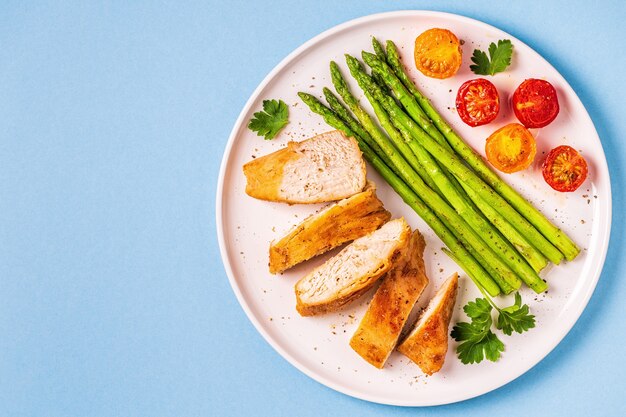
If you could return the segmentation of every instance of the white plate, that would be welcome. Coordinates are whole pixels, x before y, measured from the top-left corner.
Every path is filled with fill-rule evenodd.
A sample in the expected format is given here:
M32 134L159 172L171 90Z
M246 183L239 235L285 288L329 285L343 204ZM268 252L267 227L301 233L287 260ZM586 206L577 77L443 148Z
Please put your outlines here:
M217 227L221 253L230 282L241 305L257 329L278 352L300 370L321 383L351 396L380 403L410 406L436 405L459 401L480 395L504 385L530 369L549 353L569 331L584 309L598 280L607 250L611 218L611 195L608 169L600 141L590 118L574 91L550 64L530 48L507 33L475 20L451 14L420 11L403 11L369 16L344 23L317 36L290 54L261 83L243 109L231 133L222 162L217 193ZM336 60L350 79L343 57L345 52L360 57L361 50L371 50L370 42L372 34L382 41L394 39L418 85L456 130L476 149L483 153L485 138L496 129L514 120L507 99L524 78L546 78L557 88L561 109L557 119L546 128L535 130L539 151L534 166L521 173L505 176L506 180L517 188L580 245L582 252L576 260L541 273L551 285L548 294L537 295L526 289L521 293L537 318L537 327L522 335L502 336L507 349L498 363L484 361L477 365L462 365L455 355L456 342L451 341L443 370L431 377L425 377L417 367L397 352L392 355L384 370L375 369L353 352L348 343L370 299L366 296L339 313L309 318L300 317L295 310L294 284L304 274L327 258L323 256L297 267L283 275L273 276L268 273L268 244L321 206L273 204L246 196L242 165L253 158L280 149L289 140L300 140L331 129L297 98L297 91L311 92L321 97L322 86L331 86L328 67L329 60ZM515 49L512 66L505 72L489 78L498 88L503 105L498 119L487 126L471 128L462 123L454 111L455 94L461 83L476 76L468 70L473 48L486 50L490 42L505 38L512 40ZM446 80L425 78L412 67L413 40L420 32L433 27L449 28L464 42L462 68L456 76ZM423 306L444 279L459 268L440 251L441 243L425 224L370 167L367 175L377 183L379 196L395 217L405 216L411 226L425 232L427 243L425 258L431 283L417 306ZM590 165L589 179L575 193L558 193L549 188L542 179L539 167L545 152L560 144L567 144L581 151ZM265 141L246 128L248 120L262 107L262 99L283 99L290 107L290 123L275 140ZM463 278L452 322L466 319L461 306L480 295L469 279ZM355 83L351 83L352 91L362 95ZM497 299L503 305L510 300Z

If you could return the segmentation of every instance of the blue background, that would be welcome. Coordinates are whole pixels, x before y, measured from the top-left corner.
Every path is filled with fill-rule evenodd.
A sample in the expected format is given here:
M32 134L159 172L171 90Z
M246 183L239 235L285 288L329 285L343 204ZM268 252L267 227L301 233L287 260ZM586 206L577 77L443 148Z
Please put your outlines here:
M402 1L384 2L334 1L292 2L205 1L196 3L160 2L1 2L0 13L0 416L146 416L245 415L261 416L382 415L604 415L625 415L625 285L624 196L626 154L624 104L624 3L619 1L506 2ZM570 334L544 361L516 381L480 398L444 407L407 409L372 404L339 394L306 377L281 358L257 333L238 304L225 275L217 247L214 204L219 163L231 128L249 95L270 70L293 49L320 32L342 22L371 13L402 9L431 9L457 13L485 21L523 40L550 61L577 91L595 123L607 154L614 195L613 233L606 266L590 304Z

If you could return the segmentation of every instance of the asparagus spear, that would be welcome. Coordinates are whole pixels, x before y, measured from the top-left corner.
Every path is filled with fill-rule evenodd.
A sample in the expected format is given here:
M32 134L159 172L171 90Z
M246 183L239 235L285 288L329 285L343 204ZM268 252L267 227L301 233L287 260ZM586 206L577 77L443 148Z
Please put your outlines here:
M464 190L470 199L470 203L483 213L483 214L507 239L513 246L526 260L534 270L538 273L547 266L548 260L522 235L501 215L490 206L483 201L473 190L464 184L457 181L455 177L452 177L453 182ZM421 146L410 135L403 125L391 121L393 125L401 134L413 152L418 152L414 149ZM383 108L382 111L387 119L391 120ZM380 104L376 102L380 109ZM431 186L432 189L439 190Z
M430 102L417 88L405 72L400 60L397 48L392 41L387 41L387 57L388 61L402 81L418 102L420 106L437 128L445 137L450 146L474 169L481 179L491 186L496 191L534 226L555 246L560 250L567 260L573 260L578 254L580 250L574 242L560 229L554 225L538 210L510 186L506 182L502 181L496 173L492 171L479 155L456 134L447 122L443 119Z
M365 90L365 96L371 104L383 129L387 132L393 143L429 187L445 198L434 182L419 163L414 155L415 151L413 148L419 145L401 125L394 125L381 105ZM333 83L338 92L349 92L349 89L345 81L337 64L331 60L331 74ZM373 72L372 77L386 94L391 95L391 94L383 80ZM346 102L350 102L353 106L358 106L356 99L349 93L343 97ZM377 44L381 54L385 52L381 50L382 46L373 37L373 41ZM382 157L388 165L390 165L388 161ZM333 103L329 102L333 109ZM396 101L399 107L400 102ZM381 153L374 149L379 154Z
M404 141L410 149L410 153L414 154L419 152L419 148L423 148L411 137L409 132L400 124L396 124L391 120L386 112L378 102L367 92L364 93L371 104L381 125L387 132L389 136L393 140L394 144L399 141ZM427 185L445 199L446 197L441 192L428 173L424 171L423 165L419 165L419 171L416 167L418 174L427 184ZM373 72L372 77L387 94L390 94L386 86L377 73ZM478 259L480 263L488 268L485 261L477 254L472 254ZM460 185L453 176L450 180L455 181L454 186L458 189ZM374 37L372 42L380 48L381 48ZM505 222L513 232L517 233L517 231ZM545 267L545 262L536 272ZM545 260L539 253L535 250L536 255L541 257ZM490 273L494 277L496 273L491 270ZM406 156L407 154L405 150L400 151ZM464 270L466 269L459 263Z
M372 37L372 45L376 55L382 60L385 61L387 60L387 55L384 48L378 40L374 37Z
M487 244L507 265L517 276L501 275L513 288L518 288L520 284L518 276L532 289L538 293L547 290L547 284L538 276L536 272L517 251L483 215L478 208L474 205L461 187L452 176L448 176L446 171L441 168L435 159L419 144L413 140L411 149L421 165L435 182L437 187L455 210L464 218L469 226L482 237ZM381 107L366 91L366 95L374 107ZM389 118L385 111L381 110L385 117ZM341 78L341 73L336 76ZM343 86L347 86L344 81Z
M437 129L431 122L428 117L421 108L413 95L406 89L401 80L396 77L392 69L388 66L386 62L381 59L376 55L363 51L362 56L365 63L371 67L373 72L377 73L394 93L409 115L429 134L442 145L451 150L445 139Z
M430 117L424 110L415 93L416 92L421 95L415 86L410 80L405 72L399 60L398 52L393 42L390 39L387 43L387 48L389 52L386 56L387 58L386 62L389 69L397 78L390 77L389 81L394 83L395 88L402 92L405 96L405 102L410 109L409 113L420 126L440 144L452 152L452 148L447 142L443 135L431 121Z
M462 183L460 183L463 188L473 201L489 220L502 234L506 236L509 241L524 257L533 269L538 273L547 266L548 260L538 251L533 247L531 243L497 212L490 206L483 201L473 190Z
M299 96L312 111L322 116L329 125L356 139L365 157L380 174L415 212L428 224L454 255L458 259L462 260L465 270L476 285L485 289L490 295L495 296L500 293L499 287L467 250L455 237L451 231L450 225L444 224L422 200L419 196L412 191L384 162L363 139L358 137L334 112L325 106L316 98L308 93L299 92Z
M530 287L539 294L547 289L547 284L538 276L536 272L516 250L484 216L480 210L476 207L452 175L448 175L447 171L441 168L428 152L421 146L415 146L414 150L419 161L426 169L434 179L439 189L444 193L445 197L461 216L465 218L470 226L483 237L485 241L496 253L501 254L502 258L513 271ZM391 79L396 85L389 83L393 90L397 92L401 102L406 103L405 107L414 107L419 109L418 115L422 111L412 95L407 91L399 80L388 73L392 71L385 63L380 61L375 55L363 52L364 59L374 69L378 70L384 80ZM428 122L429 126L440 135L434 126ZM510 285L516 285L511 280ZM445 139L440 138L445 144Z
M423 147L419 146L418 158L420 162L431 175L440 189L446 190L445 195L450 203L475 231L481 235L485 241L526 284L537 293L541 293L547 289L547 285L519 253L482 214L474 204L466 200L464 196L458 192L449 178L444 175L439 166L432 157ZM517 285L511 281L511 285Z
M472 201L489 220L511 243L516 248L535 271L538 272L544 268L547 264L547 259L499 213L493 209L480 198L477 194L467 187L455 180L456 185L461 186ZM388 41L389 54L386 55L387 61L396 75L402 82L397 88L401 89L406 87L413 97L415 91L420 94L404 70L400 62L397 50L392 41ZM412 104L418 104L416 107L420 117L413 119L417 121L422 121L421 127L434 138L438 142L451 150L451 148L439 130L432 124L430 120L418 103L410 102ZM380 77L379 71L375 73Z
M547 258L558 265L564 256L559 251L523 217L469 168L464 163L458 156L450 152L432 138L415 123L390 97L385 95L379 87L365 73L356 59L347 54L346 58L352 74L376 100L381 103L391 118L404 125L414 138L418 140L423 147L461 181L474 190L486 203L490 205L503 216L510 220L511 224L521 233L528 236L538 249L542 251Z
M365 157L401 197L405 203L411 207L429 226L437 235L449 249L446 253L455 255L452 259L463 260L459 264L472 280L478 288L482 288L493 297L501 293L498 284L490 277L476 260L454 236L450 231L449 226L447 227L406 184L387 167L382 160L371 150L365 149L364 152Z
M430 188L441 196L445 198L433 180L422 165L419 162L417 158L405 140L402 134L396 129L383 108L367 93L365 95L372 105L376 115L381 125L391 139L394 144L400 151L422 179Z
M521 282L516 275L513 268L517 268L518 264L511 266L504 260L513 255L514 250L505 251L506 246L502 246L503 240L498 241L499 234L494 228L495 234L481 226L489 223L485 220L481 225L466 209L465 201L458 197L454 202L462 206L458 213L441 197L426 185L400 152L393 146L388 138L378 127L369 115L360 105L358 101L351 93L336 64L331 64L331 70L333 81L338 92L369 134L387 156L387 160L395 167L398 174L413 190L421 195L434 211L449 218L451 222L459 223L465 230L466 238L471 245L487 262L495 272L494 278L505 292L520 288ZM447 196L456 191L439 170L432 171L432 167L426 167L421 159L420 161L443 194ZM443 177L444 181L438 181L439 177ZM408 149L407 154L414 155ZM527 265L520 257L522 263ZM527 267L533 273L533 269Z
M375 71L372 71L372 77L381 87L385 93L391 95L399 106L401 105L400 101L395 97L391 93L384 81L382 79L381 75ZM387 59L386 53L384 48L378 41L375 37L372 37L372 42L373 48L376 54L381 60L386 61Z
M389 87L399 96L394 98L398 107L404 107L412 118L432 137L439 143L451 152L454 152L445 139L437 129L431 122L416 101L413 95L405 88L400 80L393 76L393 70L386 65L387 57L381 44L373 37L372 42L376 56L364 51L362 52L364 59L372 69L372 76L378 85L383 85L381 88L383 92L390 96ZM466 194L454 176L450 174L445 168L443 172L451 182L456 191L466 198ZM474 204L470 203L473 208L475 208ZM465 199L469 201L469 196Z
M374 109L378 116L382 126L388 133L391 127L392 132L390 135L395 146L418 174L432 189L436 190L435 185L426 173L406 144L392 126L388 118L382 120L378 112L382 110L379 105L378 111ZM331 61L330 66L331 78L336 90L341 96L355 114L360 115L371 125L373 124L369 116L360 106L355 97L351 94L336 62ZM336 108L337 106L342 107L337 98L326 88L324 88L324 94L331 108L341 116L341 114ZM385 155L381 154L380 148L376 145L378 149L374 148L375 152L382 157L384 161L388 166L392 166L389 161L385 159ZM368 132L367 136L372 136ZM348 111L344 108L347 113Z

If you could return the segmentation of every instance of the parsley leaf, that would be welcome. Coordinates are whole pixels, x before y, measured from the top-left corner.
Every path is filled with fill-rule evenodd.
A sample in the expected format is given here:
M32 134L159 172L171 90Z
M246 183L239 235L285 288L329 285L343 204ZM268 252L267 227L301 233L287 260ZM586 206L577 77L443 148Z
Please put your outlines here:
M457 347L457 353L459 358L463 364L479 363L485 358L494 362L500 358L500 353L504 351L504 345L496 335L491 331L489 327L482 327L474 323L461 322L454 327L451 335L457 341L463 342Z
M490 63L488 55L483 51L475 49L471 58L475 65L470 65L470 69L476 74L481 75L490 75Z
M256 132L258 136L264 136L265 140L272 140L284 126L288 124L288 115L289 117L288 106L281 100L263 100L263 111L255 112L253 117L248 124L249 129Z
M500 356L500 352L504 351L504 345L491 330L492 320L491 315L492 307L487 299L483 298L479 298L472 302L471 301L463 308L467 315L472 319L471 323L464 322L458 323L454 326L451 335L455 340L461 342L457 348L457 353L460 360L465 364L480 363L485 357L489 360L494 362L498 360Z
M500 353L504 351L505 347L502 341L492 332L488 331L486 335L483 343L484 347L485 355L488 360L495 362L500 358Z
M491 325L491 315L492 307L489 303L487 299L483 298L479 298L474 301L470 301L464 308L465 313L474 321L489 326Z
M510 40L507 39L503 40L498 40L497 46L493 41L488 47L489 56L483 51L476 49L474 51L471 60L476 65L470 65L470 69L476 74L481 75L494 75L499 72L503 72L510 64L513 51L513 47Z
M521 297L518 292L515 295L515 302L512 306L501 309L496 325L497 328L502 330L504 334L511 335L513 331L521 333L535 327L535 316L530 314L528 304L521 305Z
M494 307L498 313L496 328L501 330L505 334L510 336L513 331L521 333L535 327L535 317L529 313L529 308L527 304L522 305L522 300L519 293L515 293L515 301L513 305L505 308L500 308L484 293L486 298L478 298L474 301L470 301L462 308L472 322L459 322L453 327L451 335L456 341L461 342L456 349L458 358L465 364L479 363L486 358L491 361L497 361L504 350L504 344L491 329L493 322L491 313Z

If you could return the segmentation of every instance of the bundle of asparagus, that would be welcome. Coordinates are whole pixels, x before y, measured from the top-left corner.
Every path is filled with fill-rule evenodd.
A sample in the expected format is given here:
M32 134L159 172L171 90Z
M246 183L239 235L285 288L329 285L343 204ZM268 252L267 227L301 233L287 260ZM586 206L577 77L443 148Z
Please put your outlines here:
M323 89L329 108L311 94L300 92L299 96L312 111L322 116L329 125L356 139L366 159L405 201L433 230L447 247L442 249L465 271L481 290L493 296L517 290L523 282L539 294L547 289L547 283L537 275L550 262L558 264L564 259L573 260L580 251L572 240L490 169L479 155L457 135L410 79L401 63L397 48L392 41L387 41L386 50L374 37L373 42L374 54L363 51L362 58L371 69L370 76L356 58L346 54L346 61L350 71L373 108L381 128L365 110L350 90L337 64L331 61L330 68L333 85L346 106L327 88Z

